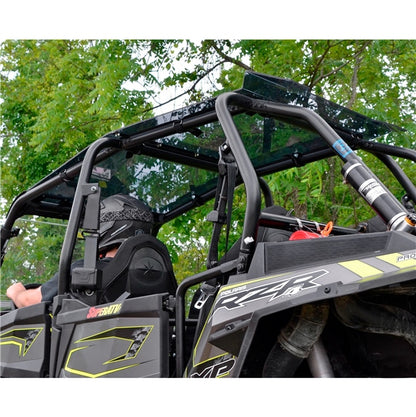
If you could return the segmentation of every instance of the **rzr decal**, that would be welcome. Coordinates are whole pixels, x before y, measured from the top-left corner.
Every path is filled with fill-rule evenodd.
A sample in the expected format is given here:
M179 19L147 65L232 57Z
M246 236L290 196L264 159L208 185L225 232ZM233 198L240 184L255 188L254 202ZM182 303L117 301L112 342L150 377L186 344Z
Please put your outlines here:
M43 328L18 328L20 329L15 329L5 332L0 335L0 345L17 345L19 353L17 354L20 356L25 356L34 343L38 336L42 332Z
M292 277L282 279L258 286L250 289L246 289L246 285L233 289L235 290L239 290L239 292L231 295L230 297L227 291L220 294L220 298L216 304L216 310L223 308L230 310L242 307L248 303L262 299L267 299L267 303L276 299L284 297L290 297L295 295L304 290L320 286L315 280L327 274L328 270L317 270L319 271L310 272Z
M211 359L200 364L195 367L196 372L194 372L189 376L192 378L218 378L223 377L229 374L233 367L236 361L234 357L228 354L227 354Z
M117 327L83 338L76 341L75 344L84 343L88 345L73 349L69 352L67 361L64 369L71 373L93 378L102 376L135 366L140 365L137 361L133 364L128 361L136 358L149 335L153 329L153 326L126 327ZM105 352L109 345L108 343L113 344L109 352L112 353L119 346L113 343L116 341L126 342L127 346L123 353L102 362L102 352ZM120 362L126 365L119 367ZM77 369L82 367L79 365L83 363L83 369ZM97 367L102 368L99 371ZM116 363L117 367L113 366Z

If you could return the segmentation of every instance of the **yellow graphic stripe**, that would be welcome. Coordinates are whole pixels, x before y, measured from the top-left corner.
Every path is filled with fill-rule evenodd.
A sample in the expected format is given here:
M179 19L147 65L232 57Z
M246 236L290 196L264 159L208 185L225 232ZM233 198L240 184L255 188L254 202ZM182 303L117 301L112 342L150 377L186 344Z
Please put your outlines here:
M416 259L412 258L405 259L405 256L399 253L390 253L392 254L382 255L377 257L377 258L398 268L401 269L412 267L416 266Z
M9 340L11 341L2 341L1 340L0 345L15 345L17 346L19 351L18 356L21 356L21 353L24 341L23 342L19 342L13 341Z
M0 334L0 345L15 345L19 347L19 352L18 356L22 356L22 347L23 349L23 356L25 356L38 337L41 333L43 329L42 327L38 327L34 328L14 328L4 333ZM32 339L28 345L27 339L20 337L14 335L13 333L24 331L32 331L30 330L37 331L36 336Z
M136 358L148 338L154 327L154 325L142 325L140 326L117 326L80 339L74 342L75 343L115 339L118 340L122 340L130 343L125 353L102 363L102 365L106 365L117 362L130 360ZM130 349L134 342L135 341L130 338L112 335L111 334L114 330L123 329L139 329L142 328L149 328L149 332L143 340L139 348L134 355L128 358L123 358ZM70 367L69 364L73 353L77 352L84 349L94 347L93 344L81 347L72 349L69 353L64 369L68 372L91 378L96 378L126 369L139 365L138 363L124 366L94 374L89 372L75 369ZM110 336L103 336L109 332Z
M110 370L102 371L104 372L94 374L87 372L75 369L69 367L68 364L73 353L77 351L82 350L89 347L90 346L84 346L86 347L82 347L74 349L70 352L64 369L69 372L75 374L86 377L92 378L96 378L116 372L129 368L139 365L137 364L127 365L127 366L114 369Z
M376 278L384 273L380 270L362 261L358 260L353 260L351 261L339 262L339 266L340 265L344 267L353 272L362 278L367 278L372 277Z
M225 291L236 288L241 287L254 283L269 280L278 277L286 275L290 276L291 272L287 272L285 273L275 274L260 278L254 279L248 281L244 281L233 284L228 285L221 287L219 291L218 292L217 297L222 293Z

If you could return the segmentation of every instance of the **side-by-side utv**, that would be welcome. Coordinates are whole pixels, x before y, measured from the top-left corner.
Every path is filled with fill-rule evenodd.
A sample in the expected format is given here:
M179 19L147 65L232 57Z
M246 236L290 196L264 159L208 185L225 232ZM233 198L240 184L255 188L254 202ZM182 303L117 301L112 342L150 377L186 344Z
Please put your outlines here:
M2 301L0 338L1 377L416 377L416 232L415 141L407 148L393 143L399 127L369 118L317 96L307 88L292 81L255 73L246 73L242 89L118 129L102 137L14 200L1 229L1 257L7 261L7 243L20 233L14 222L28 215L66 222L66 230L57 266L59 287L53 301L20 308ZM339 161L343 180L372 213L351 226L306 218L275 204L280 190L269 186L268 179L292 169L332 158ZM166 243L157 238L159 229L205 204L212 206L206 221L213 222L205 267L177 283ZM97 268L101 200L118 193L136 197L150 206L154 224L151 234L132 236L122 242L115 257L102 269ZM386 166L397 184L394 194L367 166L366 155ZM243 219L233 216L237 188L244 193ZM225 254L219 254L222 241L238 229L242 231ZM83 262L72 268L79 236L83 235ZM196 288L195 296L187 298L190 288ZM331 179L324 172L322 181Z

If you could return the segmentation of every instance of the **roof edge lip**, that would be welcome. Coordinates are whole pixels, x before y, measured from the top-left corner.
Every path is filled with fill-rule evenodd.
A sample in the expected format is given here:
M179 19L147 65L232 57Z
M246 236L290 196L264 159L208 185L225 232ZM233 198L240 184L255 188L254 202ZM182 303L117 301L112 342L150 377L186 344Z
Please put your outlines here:
M332 126L345 130L345 126L340 125L337 121L340 117L334 118L327 110L331 109L335 112L341 112L352 119L360 119L372 124L373 126L377 125L381 132L375 137L398 131L404 132L407 130L396 125L375 119L336 103L314 93L310 87L290 79L282 78L252 71L247 71L244 76L243 85L241 89L241 93L252 97L272 101L276 101L276 95L279 99L278 102L284 104L292 104L301 107L309 108L318 114Z
M293 105L310 109L318 114L332 126L341 130L350 130L351 134L364 133L359 130L360 123L370 126L375 133L371 135L373 138L394 132L407 130L399 126L375 119L353 110L347 108L313 93L311 88L293 80L247 70L244 75L243 84L241 88L232 91L252 98ZM216 96L208 99L166 112L156 116L133 123L110 132L103 136L108 137L118 136L125 139L160 126L182 121L189 117L215 110ZM350 122L352 127L354 120L360 119L355 130L339 123L339 118L334 116L342 113Z

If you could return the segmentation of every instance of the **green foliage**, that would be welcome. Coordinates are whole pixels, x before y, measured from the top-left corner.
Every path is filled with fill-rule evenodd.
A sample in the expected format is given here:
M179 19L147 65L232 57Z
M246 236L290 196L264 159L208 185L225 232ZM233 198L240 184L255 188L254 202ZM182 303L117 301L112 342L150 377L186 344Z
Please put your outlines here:
M409 133L395 135L395 143L416 149L416 40L338 40L326 40L172 40L43 40L4 41L0 50L1 82L1 177L2 197L9 205L14 197L35 183L104 133L152 115L149 100L159 88L181 87L189 102L241 87L244 71L248 69L290 79L306 84L316 93L371 117L404 127ZM332 159L276 174L267 178L276 203L295 210L296 215L323 221L333 220L343 225L355 225L365 216L371 217L372 213L351 188L341 182L339 159ZM211 203L164 226L159 234L171 250L178 280L204 269L212 225L203 219L213 207ZM8 276L21 276L29 282L35 274L48 275L57 264L57 258L49 258L52 251L59 253L59 239L47 233L43 246L48 248L44 269L27 276L18 271L18 266L32 265L31 257L42 257L42 251L19 252L11 260ZM239 237L245 206L244 188L235 193L231 242ZM397 197L401 197L401 188L377 160L362 153L364 157ZM415 164L407 161L398 161L411 179L416 177ZM40 238L40 228L31 231L33 238ZM23 236L13 242L19 248ZM254 145L255 129L250 132ZM221 241L220 253L226 249Z
M62 40L29 41L8 41L1 45L2 119L2 194L9 201L18 193L30 186L102 135L114 129L142 118L144 110L151 107L146 101L153 92L152 85L156 84L150 73L154 66L151 43L142 41L76 41ZM128 83L140 82L142 86L140 90L128 88Z

